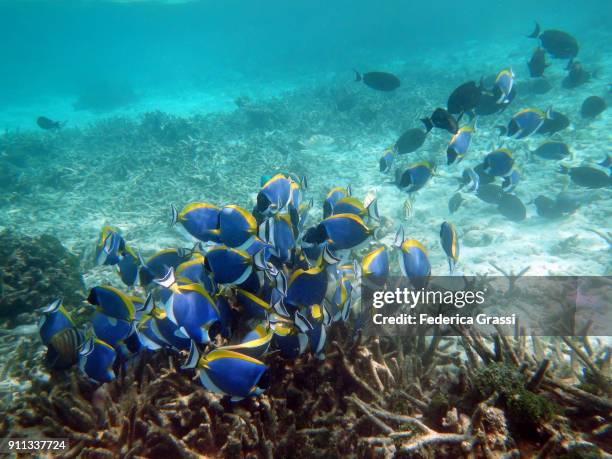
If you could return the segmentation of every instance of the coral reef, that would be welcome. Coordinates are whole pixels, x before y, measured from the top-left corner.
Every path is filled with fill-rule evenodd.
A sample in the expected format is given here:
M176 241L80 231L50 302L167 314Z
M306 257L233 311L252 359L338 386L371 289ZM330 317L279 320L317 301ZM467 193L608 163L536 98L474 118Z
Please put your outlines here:
M121 371L117 380L97 388L74 372L52 374L50 380L39 379L15 401L13 414L3 417L0 436L44 435L71 438L71 449L63 457L251 457L508 457L520 454L524 457L600 457L604 451L611 454L610 347L598 348L588 341L531 338L531 351L526 337L482 336L469 329L458 329L459 337L364 338L352 335L346 326L338 323L331 331L331 348L323 362L304 355L294 362L273 357L270 370L271 385L263 396L233 404L207 391L194 381L192 372L178 369L184 357L162 352L146 354ZM577 388L581 378L575 376L580 363L589 370L596 394Z
M42 235L34 238L15 234L11 231L5 230L0 233L0 317L13 318L22 313L26 313L43 306L58 296L62 296L67 304L76 305L80 302L84 294L84 286L77 257L65 249L56 237L49 235Z

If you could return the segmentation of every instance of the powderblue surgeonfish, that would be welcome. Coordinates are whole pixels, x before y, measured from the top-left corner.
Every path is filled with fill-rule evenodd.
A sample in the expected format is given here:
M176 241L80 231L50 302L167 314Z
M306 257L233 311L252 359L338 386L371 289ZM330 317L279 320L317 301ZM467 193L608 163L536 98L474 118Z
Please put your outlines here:
M175 271L175 275L177 279L184 279L188 280L192 283L198 283L202 284L208 293L212 295L216 293L217 288L208 272L206 271L205 264L205 259L203 255L199 254L194 254L191 259L180 264Z
M328 284L335 288L330 289L328 285L328 293L326 296L326 302L330 305L330 309L323 308L325 313L330 316L330 321L336 322L339 321L347 321L350 314L352 303L352 297L353 289L351 281L348 277L338 276L332 283L328 278ZM322 317L320 314L316 317Z
M243 308L246 313L247 317L259 319L266 319L268 314L272 312L272 305L267 301L266 301L256 294L242 289L236 289L235 294L237 303Z
M252 330L246 334L239 344L224 346L218 349L236 352L258 359L262 358L269 348L273 338L274 334L273 330L263 324L259 324Z
M495 83L496 87L500 90L501 95L497 101L498 104L503 103L508 103L511 101L510 96L514 83L515 75L511 67L500 71L496 78Z
M272 245L271 253L283 263L289 262L291 251L295 246L295 232L289 214L277 214L267 219L260 227L259 234L260 238Z
M122 237L118 228L110 226L103 226L100 237L96 249L96 265L115 265L119 262L122 250L125 243L123 237Z
M324 350L327 337L327 329L332 321L330 314L324 305L313 305L308 308L305 316L312 328L307 333L312 353L319 360L323 360L325 357Z
M238 352L222 349L215 349L202 357L194 344L191 349L190 354L184 368L196 368L203 386L208 390L231 397L234 402L247 397L260 395L263 391L257 385L267 368L262 361Z
M181 285L177 283L172 268L164 280L160 280L160 284L172 291L172 293L165 303L164 307L167 317L178 326L179 330L184 336L188 337L197 343L204 344L210 342L209 331L212 326L220 322L220 316L215 302L202 285L197 283Z
M219 221L220 237L221 242L229 247L241 248L250 242L257 232L257 221L250 212L243 208L236 205L226 205L221 209Z
M396 170L395 183L400 190L410 193L416 192L425 186L433 174L434 168L432 163L428 162L422 162L412 165L405 170L398 169Z
M279 351L281 357L287 359L294 359L305 352L309 343L308 334L314 327L297 311L294 316L299 320L291 320L273 315L270 318L270 325L274 332L274 337L273 339L275 346Z
M54 301L41 310L43 314L39 322L39 332L42 342L47 348L47 352L46 359L50 366L56 368L66 368L77 362L78 358L78 353L84 340L84 336L76 327L72 318L59 299Z
M96 337L115 348L125 340L133 331L132 323L125 320L115 318L107 315L99 311L95 311L90 320Z
M111 345L97 338L90 338L81 349L79 359L79 366L84 373L92 380L98 383L102 383L109 382L116 378L113 369L113 365L116 358L116 351Z
M326 218L332 215L334 207L337 201L345 197L351 196L351 189L349 185L345 188L339 187L335 187L330 190L326 196L323 205L323 217Z
M286 297L287 303L296 307L309 306L316 304L321 304L325 296L327 290L328 280L326 266L323 262L321 265L308 269L298 269L293 272L288 282Z
M469 147L473 135L475 131L475 127L468 126L464 126L457 131L451 139L447 148L447 164L450 165L460 162L465 156Z
M450 274L452 274L455 266L459 258L459 244L457 232L453 224L445 221L441 224L440 233L440 239L442 247L447 256Z
M168 318L163 310L159 309L155 309L150 315L143 316L137 325L138 335L140 340L144 347L151 350L156 350L162 348L171 348L181 350L189 350L192 341L183 333L179 331L178 326Z
M519 171L514 167L511 172L503 178L502 186L502 190L507 193L513 191L517 186L520 181L521 177Z
M141 267L139 273L140 283L142 287L147 288L152 284L155 279L164 277L171 267L176 270L179 265L191 258L192 251L184 249L169 248L160 250L145 261L141 259Z
M513 137L517 139L523 139L537 132L547 119L552 119L550 107L546 112L533 108L529 108L520 111L514 115L508 125L506 132L509 137Z
M353 249L366 241L369 237L373 235L373 231L369 228L360 217L354 214L343 213L330 216L324 219L311 233L314 242L327 242L328 246L332 251Z
M368 218L378 221L380 218L378 212L377 202L374 198L366 205L356 198L352 196L347 196L337 201L333 209L333 215L340 214L354 214L363 219Z
M184 231L194 239L198 241L207 242L209 241L218 242L220 233L219 226L219 221L221 209L217 206L206 202L195 202L186 205L179 213L175 206L171 204L171 226L180 225Z
M385 173L389 172L393 165L395 157L395 152L393 147L388 147L390 148L385 149L379 161L379 168L380 172Z
M415 289L423 288L427 285L431 272L431 267L425 247L418 241L414 239L405 239L403 228L400 227L396 235L394 244L399 250L399 264L403 276L408 278Z
M252 270L253 258L245 251L222 245L218 245L210 248L205 255L205 267L212 273L214 281L219 284L231 284L238 285L245 281L250 275Z
M292 196L292 192L291 188L292 182L290 178L282 174L276 174L265 183L260 190L257 196L257 203L256 207L257 211L263 215L269 215L284 211L291 201Z
M117 289L111 286L102 285L91 288L87 301L93 305L98 306L99 311L110 317L123 320L129 322L133 321L135 317L135 310L134 305L129 296Z
M510 174L514 165L514 161L511 151L505 148L500 148L486 155L483 162L484 166L484 172L489 175L498 177L502 177Z
M140 261L136 252L127 245L120 233L119 229L111 226L105 226L102 229L99 241L96 247L96 264L101 265L112 265L117 266L121 280L128 286L133 286L137 277L140 265Z
M363 259L361 265L361 277L363 282L369 285L379 287L384 286L389 275L389 262L388 251L385 246L381 246L368 253Z

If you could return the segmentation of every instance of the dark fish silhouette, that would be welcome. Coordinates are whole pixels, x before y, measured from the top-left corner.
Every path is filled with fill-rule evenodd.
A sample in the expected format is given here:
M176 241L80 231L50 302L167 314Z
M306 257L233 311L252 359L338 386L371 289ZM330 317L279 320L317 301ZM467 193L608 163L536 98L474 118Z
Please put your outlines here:
M475 113L481 116L492 115L504 111L509 106L511 101L516 97L516 86L515 84L507 97L507 103L498 103L501 95L501 90L496 86L490 91L483 91L480 98L479 105L475 108Z
M412 152L416 150L422 146L425 140L427 133L421 129L416 128L412 128L404 132L395 143L394 150L399 154L404 154Z
M470 81L461 85L454 90L449 97L447 103L447 109L450 114L460 114L464 112L471 113L479 104L480 102L482 82L478 87L474 81Z
M498 211L505 217L512 221L517 222L524 220L526 217L526 207L522 202L516 195L507 193L503 193L498 203Z
M606 110L607 106L605 101L601 97L595 96L591 96L585 99L581 107L581 114L583 118L594 118L601 113Z
M504 194L501 186L493 184L487 184L479 186L476 196L483 201L487 203L494 204L498 204L500 201L503 194Z
M551 118L545 119L543 124L538 130L535 134L546 134L550 135L560 131L568 127L571 121L564 114L555 111L551 111Z
M397 89L401 83L398 77L390 73L377 71L361 74L355 69L355 81L357 82L361 81L369 87L376 90L388 92Z
M446 110L442 108L436 108L432 114L429 118L422 118L421 120L424 124L426 128L427 132L431 131L434 127L446 130L454 135L458 129L458 121Z
M561 172L569 175L572 182L579 186L595 189L612 186L612 177L600 169L587 166L583 166L568 168L561 165Z
M48 130L53 130L60 129L63 125L64 124L58 121L55 121L43 116L41 116L37 118L37 124L41 129Z
M568 89L572 89L580 86L584 84L589 81L593 73L586 71L578 61L572 61L568 66L568 72L567 76L563 79L562 83L562 87Z
M536 207L536 211L538 215L544 218L551 219L563 217L563 213L558 209L554 200L545 196L541 195L534 199L533 203Z
M537 148L533 153L539 157L543 159L550 160L561 160L569 156L570 152L568 147L565 143L558 141L546 141Z
M550 64L546 64L545 59L545 53L544 48L538 47L534 52L530 60L527 65L528 65L530 76L534 78L542 77L546 68Z
M449 211L451 214L457 211L461 205L464 200L461 193L457 192L450 199L448 203L448 207Z
M577 56L579 49L578 43L575 38L566 32L558 30L547 30L541 33L539 24L536 22L535 30L527 37L532 38L539 38L544 49L555 58L566 59L570 59Z

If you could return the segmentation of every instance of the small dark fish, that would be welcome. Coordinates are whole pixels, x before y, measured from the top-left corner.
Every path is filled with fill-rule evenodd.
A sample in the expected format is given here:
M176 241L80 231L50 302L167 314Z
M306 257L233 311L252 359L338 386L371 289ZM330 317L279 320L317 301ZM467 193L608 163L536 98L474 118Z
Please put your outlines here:
M375 71L361 74L355 69L355 82L363 81L364 84L373 89L388 92L397 89L401 83L398 77L390 73Z
M58 121L55 121L43 116L41 116L37 118L37 124L41 129L48 130L53 130L60 129L63 125L64 124Z
M576 61L572 61L569 65L569 70L567 76L563 79L562 83L562 87L566 89L572 89L580 86L588 82L592 75L592 73L585 70L580 63Z
M545 119L543 124L537 132L537 134L546 134L550 135L560 131L568 127L571 121L564 114L555 111L551 111L551 118Z
M503 193L498 203L498 211L504 216L510 220L516 222L523 221L526 217L526 207L522 202L516 195L508 193Z
M579 200L576 196L571 193L567 192L561 192L556 198L555 205L556 209L564 214L570 214L575 212L579 208L581 204Z
M486 164L483 162L478 165L474 168L474 172L479 176L479 183L484 185L492 183L495 179L495 177L485 172Z
M448 203L448 208L450 213L452 214L458 210L464 200L461 193L457 192L450 199Z
M583 118L594 118L606 110L607 106L605 101L601 97L595 96L591 96L585 99L581 107L581 114Z
M539 146L533 153L539 157L543 159L552 160L560 160L565 158L569 156L570 152L568 146L564 142L556 141L546 141Z
M395 143L394 149L399 155L404 154L412 152L416 150L422 146L425 140L427 133L421 129L416 128L412 128L404 132Z
M502 94L500 89L496 86L490 91L484 91L482 92L479 104L475 109L475 113L480 116L492 115L503 111L508 107L510 103L516 96L516 85L514 85L507 97L507 103L499 103L498 101Z
M582 166L570 168L562 166L561 168L561 172L569 175L572 182L579 186L595 189L598 188L602 188L612 186L612 177L600 169L587 166Z
M563 217L563 213L556 207L555 201L545 196L541 195L536 197L533 203L536 207L536 211L538 215L544 218L551 219Z
M503 192L501 186L493 184L487 184L479 186L476 196L483 201L487 203L494 204L498 204L502 198Z
M546 68L550 65L545 63L545 53L544 48L538 47L534 52L528 64L529 71L532 78L542 77Z
M461 85L454 90L449 97L447 103L447 109L450 114L460 114L466 112L471 112L480 104L481 90L481 86L476 85L475 81L470 81Z
M576 39L566 32L558 30L547 30L541 33L539 24L536 22L535 30L529 36L529 38L539 38L542 46L552 57L563 59L570 59L576 57L579 51L579 47Z
M434 127L446 130L454 135L458 129L458 123L456 119L446 110L442 108L436 108L432 114L429 118L422 118L421 120L426 127L427 132L431 131Z

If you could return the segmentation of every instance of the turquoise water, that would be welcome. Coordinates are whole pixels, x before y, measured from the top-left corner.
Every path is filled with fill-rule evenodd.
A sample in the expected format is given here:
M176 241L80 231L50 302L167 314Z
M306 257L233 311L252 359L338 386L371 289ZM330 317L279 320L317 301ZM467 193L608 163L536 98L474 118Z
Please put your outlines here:
M423 60L436 60L450 74L466 69L476 76L483 71L478 58L453 57L459 50L500 48L496 54L501 62L520 49L528 57L530 45L522 37L531 31L535 18L544 26L569 30L578 37L585 55L601 56L610 50L596 46L611 22L610 6L606 1L590 1L578 6L570 0L534 2L416 2L388 1L376 6L368 2L338 1L329 5L325 2L211 2L207 1L168 5L157 2L16 2L4 1L0 3L1 51L3 58L3 70L0 80L1 123L2 127L28 129L37 109L77 124L88 118L86 113L73 113L70 107L81 92L107 84L134 91L148 107L180 112L184 107L172 99L202 92L208 96L197 110L228 109L233 94L244 91L264 96L307 83L316 83L335 74L350 76L352 67L390 68L396 60L406 62L409 69L416 70ZM416 85L409 85L405 91L417 91Z

